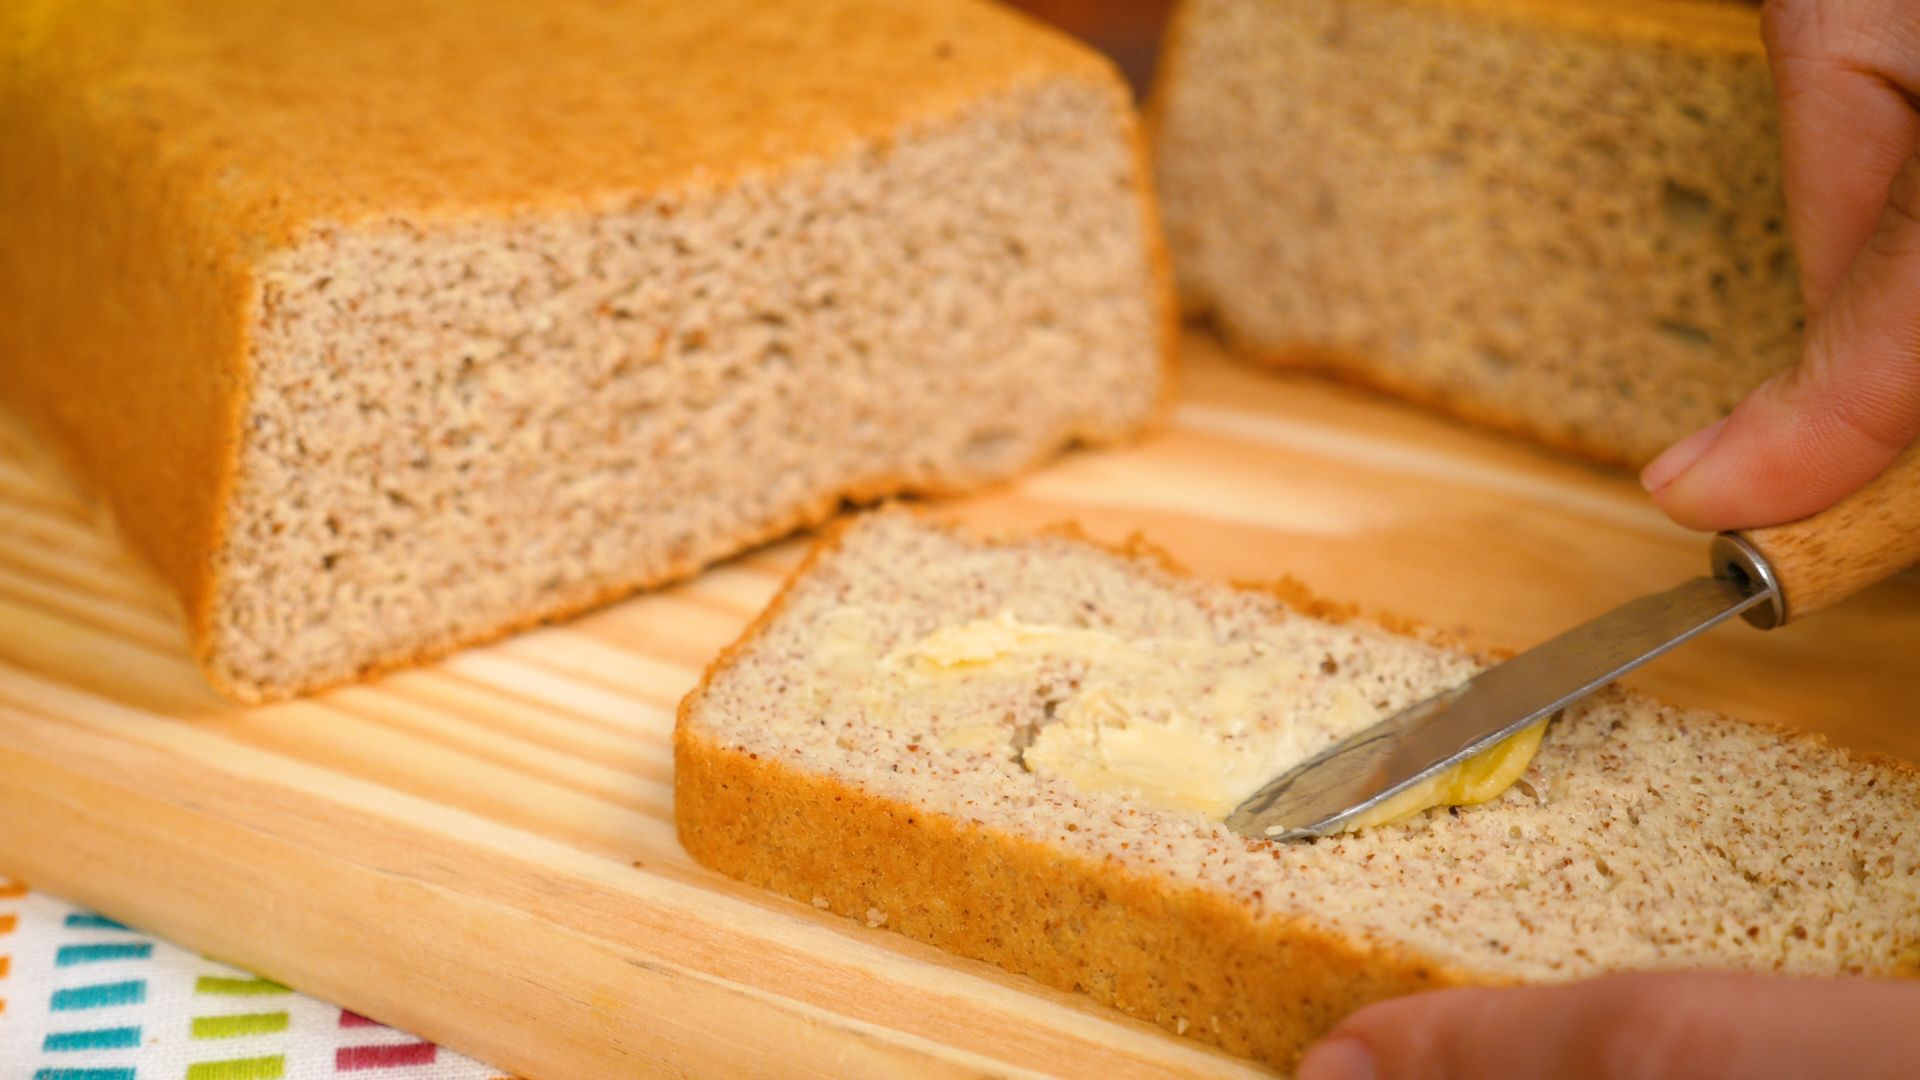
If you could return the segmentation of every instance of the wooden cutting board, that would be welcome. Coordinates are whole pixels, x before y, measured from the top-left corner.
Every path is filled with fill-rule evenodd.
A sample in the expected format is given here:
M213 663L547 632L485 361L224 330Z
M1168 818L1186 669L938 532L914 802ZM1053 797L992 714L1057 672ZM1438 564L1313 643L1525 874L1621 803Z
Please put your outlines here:
M656 1073L1217 1075L1253 1067L1069 995L719 878L689 861L673 839L669 739L673 708L707 661L769 597L804 549L798 541L759 551L689 583L414 671L290 704L240 710L211 696L189 663L167 602L17 428L0 426L0 872L529 1077L562 1079ZM1705 545L1663 521L1631 481L1343 388L1233 367L1208 338L1187 341L1186 392L1166 431L1131 450L1075 454L1022 482L941 509L992 527L1077 519L1105 539L1140 531L1199 571L1241 579L1294 575L1322 593L1425 619L1481 644L1521 646L1616 602L1699 571ZM1727 626L1634 680L1674 700L1825 731L1846 744L1919 758L1920 581L1894 580L1806 624L1774 634Z

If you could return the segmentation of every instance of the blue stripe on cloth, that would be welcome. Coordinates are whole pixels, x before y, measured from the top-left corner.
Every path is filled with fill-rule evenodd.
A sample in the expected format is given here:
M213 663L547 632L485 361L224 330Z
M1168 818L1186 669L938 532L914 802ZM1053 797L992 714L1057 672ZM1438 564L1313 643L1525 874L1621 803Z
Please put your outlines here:
M144 959L150 957L153 947L151 942L125 942L121 943L91 943L64 945L58 949L55 961L57 967L66 967L80 964L125 959Z
M56 1012L141 1003L146 999L146 981L143 979L59 989L52 994L51 1009Z
M69 913L65 918L65 925L70 928L91 928L125 930L129 929L126 925L97 914L81 912Z
M141 1029L138 1025L48 1033L45 1037L42 1049L46 1052L80 1051L103 1049L117 1049L137 1047L141 1044Z

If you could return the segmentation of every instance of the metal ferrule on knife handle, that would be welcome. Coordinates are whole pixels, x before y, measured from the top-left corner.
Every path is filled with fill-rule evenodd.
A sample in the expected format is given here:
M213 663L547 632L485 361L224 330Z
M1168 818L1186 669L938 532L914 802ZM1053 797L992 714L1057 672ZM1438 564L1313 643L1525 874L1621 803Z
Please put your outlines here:
M1713 573L1772 589L1772 602L1746 610L1745 619L1764 630L1802 618L1920 561L1920 441L1907 447L1876 479L1826 511L1789 523L1717 536L1711 552Z

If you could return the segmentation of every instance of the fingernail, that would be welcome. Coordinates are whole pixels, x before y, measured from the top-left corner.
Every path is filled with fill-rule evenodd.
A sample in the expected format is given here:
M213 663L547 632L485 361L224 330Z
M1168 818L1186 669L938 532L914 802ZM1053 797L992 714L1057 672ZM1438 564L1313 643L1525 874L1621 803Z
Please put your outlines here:
M1687 470L1712 446L1727 425L1728 417L1723 419L1686 437L1669 447L1641 472L1640 480L1644 489L1653 492L1665 487Z
M1376 1073L1373 1057L1365 1044L1354 1038L1341 1038L1319 1043L1302 1060L1296 1074L1296 1080L1374 1080Z

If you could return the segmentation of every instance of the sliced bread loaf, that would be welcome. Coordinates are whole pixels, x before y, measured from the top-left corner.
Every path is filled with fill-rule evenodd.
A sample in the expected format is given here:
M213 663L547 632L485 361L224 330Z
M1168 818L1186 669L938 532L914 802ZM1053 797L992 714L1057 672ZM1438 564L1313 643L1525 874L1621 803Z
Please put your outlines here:
M1188 306L1209 312L1235 345L1272 363L1325 368L1597 459L1640 465L1673 440L1724 415L1746 390L1796 360L1803 309L1785 224L1777 120L1756 5L1719 0L1187 0L1172 23L1152 111L1157 177L1180 289Z
M1499 798L1353 834L1286 846L1244 839L1217 823L1220 807L1153 784L1091 782L1062 747L1097 742L1078 760L1114 767L1150 736L1202 733L1159 754L1190 776L1212 771L1228 786L1267 774L1472 672L1481 661L1445 644L1352 619L1293 590L1235 589L1185 577L1151 553L1111 551L1066 535L982 543L899 512L878 512L829 537L767 612L683 703L675 736L677 823L686 850L719 871L1095 997L1173 1029L1283 1067L1341 1015L1370 1000L1448 984L1559 980L1624 969L1703 968L1830 974L1920 973L1920 773L1792 735L1611 690L1565 712L1520 780Z
M822 0L814 4L433 0L399 9L381 0L29 0L0 6L0 397L65 453L183 600L199 657L216 685L246 700L312 689L654 585L829 513L841 500L1001 478L1074 440L1108 441L1138 430L1166 388L1172 315L1128 92L1104 60L1020 16L977 0Z

